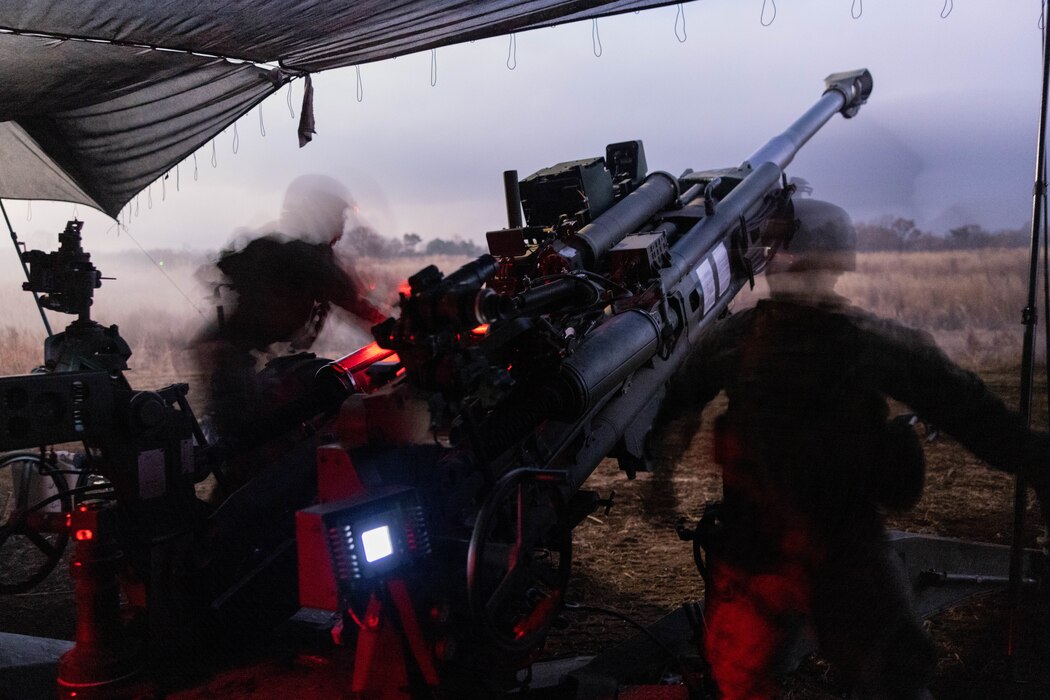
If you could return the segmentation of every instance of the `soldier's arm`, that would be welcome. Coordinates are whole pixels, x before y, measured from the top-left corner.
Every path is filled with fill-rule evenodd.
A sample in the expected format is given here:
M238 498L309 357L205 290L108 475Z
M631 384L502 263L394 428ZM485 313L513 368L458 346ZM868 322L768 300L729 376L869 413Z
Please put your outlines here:
M957 366L937 346L929 334L873 317L865 317L861 319L864 365L874 374L873 379L880 390L912 407L919 415L954 437L978 457L996 468L1011 472L1030 467L1046 475L1050 466L1046 461L1050 453L1050 435L1029 430L1019 414L1009 409L976 375Z
M378 323L387 316L370 302L354 280L338 263L329 245L303 244L303 246L309 246L315 280L318 286L316 293L318 299L331 302L369 323Z

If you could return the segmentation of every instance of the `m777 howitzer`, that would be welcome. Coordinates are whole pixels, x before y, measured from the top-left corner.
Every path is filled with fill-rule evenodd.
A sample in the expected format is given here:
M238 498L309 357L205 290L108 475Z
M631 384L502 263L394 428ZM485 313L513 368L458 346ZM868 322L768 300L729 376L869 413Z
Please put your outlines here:
M707 327L789 239L794 229L792 192L783 171L798 151L836 112L851 118L872 92L872 75L863 70L829 75L822 97L783 133L769 141L736 168L673 175L647 172L641 141L609 145L605 157L558 164L517 182L516 172L506 174L510 228L488 234L490 252L445 277L433 265L414 275L400 301L400 315L373 327L376 343L329 365L326 372L357 392L344 406L337 432L352 447L322 455L318 466L322 505L298 513L300 598L303 605L347 612L356 619L378 619L384 606L396 608L400 629L425 684L461 669L518 669L533 659L560 608L571 565L571 530L599 504L598 496L580 488L602 460L614 455L628 475L645 468L647 439L669 382ZM364 624L359 639L355 691L374 686L379 631Z

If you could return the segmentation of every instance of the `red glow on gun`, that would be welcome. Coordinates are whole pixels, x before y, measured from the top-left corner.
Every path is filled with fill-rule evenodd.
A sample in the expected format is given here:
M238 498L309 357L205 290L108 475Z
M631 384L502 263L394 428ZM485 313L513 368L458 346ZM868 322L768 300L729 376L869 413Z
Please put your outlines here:
M350 374L356 374L374 363L388 358L396 354L393 350L382 348L375 341L368 345L335 361L333 365Z
M333 371L350 376L358 390L368 393L372 387L372 382L367 372L368 368L379 362L398 364L400 360L395 351L380 347L375 341L333 362L330 366Z

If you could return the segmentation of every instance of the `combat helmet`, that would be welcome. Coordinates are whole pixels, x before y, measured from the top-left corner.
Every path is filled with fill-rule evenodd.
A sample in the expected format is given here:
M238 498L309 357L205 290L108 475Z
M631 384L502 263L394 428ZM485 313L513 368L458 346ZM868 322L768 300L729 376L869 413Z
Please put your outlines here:
M848 214L841 207L822 200L799 198L793 202L796 225L793 234L785 240L768 269L766 274L813 271L842 272L856 270L856 231Z

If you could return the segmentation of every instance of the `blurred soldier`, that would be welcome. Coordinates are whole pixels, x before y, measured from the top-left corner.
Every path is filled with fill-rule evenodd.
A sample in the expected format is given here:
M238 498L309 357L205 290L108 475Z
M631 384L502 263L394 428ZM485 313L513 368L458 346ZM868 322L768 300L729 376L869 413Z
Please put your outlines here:
M275 436L275 427L259 419L292 397L280 395L304 390L303 386L280 387L270 386L295 372L282 371L282 366L263 376L257 375L257 353L267 352L277 343L288 343L292 351L309 348L324 325L332 304L348 311L353 317L370 325L379 322L385 316L362 295L360 286L339 262L332 248L342 237L350 205L348 192L332 178L310 174L293 181L286 194L281 217L274 227L280 231L252 240L238 250L223 251L216 265L223 276L223 284L235 293L233 309L196 339L195 348L202 366L209 376L209 415L218 436L252 444Z
M712 565L707 601L705 651L715 679L725 698L772 698L796 635L807 626L816 634L823 654L862 698L923 698L936 653L911 611L910 588L899 560L887 545L882 512L911 508L921 496L924 474L923 452L913 429L905 423L888 420L887 395L907 404L995 468L1012 472L1025 470L1044 508L1050 504L1049 436L1033 432L972 374L955 366L926 334L854 309L833 290L841 273L855 268L855 231L845 211L829 203L802 198L795 203L799 227L768 267L770 298L725 320L706 336L672 388L671 411L697 411L725 388L730 406L715 424L715 458L724 469L724 528L707 543Z
M261 354L308 349L321 331L332 304L345 310L359 322L373 325L385 316L367 300L350 271L341 264L333 248L343 235L352 206L348 192L333 179L315 174L296 179L287 190L280 219L266 228L273 232L256 238L237 249L224 251L215 265L235 297L231 311L197 337L194 350L209 379L208 416L217 439L209 457L216 462L222 504L209 519L187 567L196 573L196 590L209 604L234 590L294 533L294 512L310 504L316 496L315 447L307 421L331 407L330 398L313 382L316 371L328 362L309 353L288 354L271 359L261 371L257 365ZM236 619L243 624L264 625L291 614L278 603L296 604L295 598L274 600L267 610L252 607L252 620ZM276 580L294 579L294 565L278 557L265 574Z

